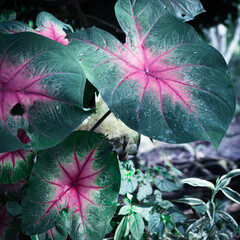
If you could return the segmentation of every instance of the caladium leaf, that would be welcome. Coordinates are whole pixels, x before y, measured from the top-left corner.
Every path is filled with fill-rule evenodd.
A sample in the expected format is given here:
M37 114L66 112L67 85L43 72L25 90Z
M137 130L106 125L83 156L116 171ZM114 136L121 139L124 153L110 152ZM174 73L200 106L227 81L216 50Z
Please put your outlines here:
M73 32L73 30L71 26L62 22L56 18L51 14L46 12L42 12L38 14L36 21L37 28L36 31L40 34L51 39L61 43L64 45L68 45L68 39L65 39L66 35L66 31L69 32Z
M0 154L0 183L8 184L9 183L15 183L19 182L22 178L24 178L28 176L31 170L33 165L34 155L33 153L29 151L25 151L22 149L11 152L1 153Z
M99 91L103 99L113 113L131 128L145 135L158 140L173 143L180 143L201 140L208 140L217 148L229 125L234 115L235 109L235 101L233 87L226 64L222 56L213 48L202 42L193 28L179 20L169 13L159 1L153 0L119 0L116 5L115 10L118 22L126 34L126 43L122 44L114 37L108 33L97 28L92 28L71 34L69 46L77 52L88 79Z
M161 2L162 2L171 13L178 18L183 20L186 21L192 20L193 18L201 13L205 12L205 11L200 1L201 0L157 0Z
M37 28L35 30L33 29L29 26L28 25L18 21L9 21L0 23L0 33L11 34L23 32L33 32L49 38L60 43L64 45L68 45L69 40L65 38L66 36L66 32L73 32L73 30L71 26L62 22L56 18L51 14L46 12L42 12L38 14L36 21Z
M65 46L61 44L39 35L31 33L20 33L10 35L0 34L0 133L1 137L0 142L0 152L6 152L24 148L27 149L41 149L55 145L64 139L84 120L89 116L91 112L82 110L85 81L85 75L77 60L75 60Z
M42 233L52 228L58 221L63 210L68 210L70 236L73 240L90 239L103 239L108 225L114 213L120 184L120 176L117 159L115 155L112 151L112 147L104 137L100 134L89 132L82 132L78 131L73 133L62 143L57 146L42 153L36 163L33 172L33 176L30 176L28 192L23 200L23 229L25 233L30 234Z
M16 239L17 235L21 228L21 222L19 219L15 218L8 212L7 207L8 206L6 206L1 209L0 207L0 240L5 240Z

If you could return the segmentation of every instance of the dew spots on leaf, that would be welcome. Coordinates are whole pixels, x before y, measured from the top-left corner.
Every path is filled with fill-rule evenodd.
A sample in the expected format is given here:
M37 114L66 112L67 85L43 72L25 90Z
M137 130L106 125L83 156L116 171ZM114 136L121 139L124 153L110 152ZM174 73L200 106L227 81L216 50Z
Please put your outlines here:
M123 53L123 58L127 61L119 61L121 74L124 77L119 81L114 90L114 94L120 85L125 82L135 82L139 86L138 93L140 97L139 108L139 112L144 97L147 92L149 93L160 102L160 108L162 108L163 102L165 97L171 100L174 104L176 103L180 104L184 108L189 108L188 104L191 100L190 96L191 92L190 86L187 82L183 77L182 69L189 66L175 66L171 63L167 63L166 56L169 54L163 53L157 53L150 49L148 49L143 46L132 48L130 49L126 44Z

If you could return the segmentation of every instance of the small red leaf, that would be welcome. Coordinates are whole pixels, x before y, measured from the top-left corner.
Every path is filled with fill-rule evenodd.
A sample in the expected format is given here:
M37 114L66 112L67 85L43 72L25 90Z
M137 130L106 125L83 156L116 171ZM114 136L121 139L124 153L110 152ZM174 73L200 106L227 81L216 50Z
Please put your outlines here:
M31 142L30 138L29 138L24 129L21 128L17 130L17 136L19 139L23 144L27 144Z
M9 215L6 207L5 206L1 212L0 210L0 238L3 240L9 240L5 238L6 231L11 227L10 221L12 220L12 217Z

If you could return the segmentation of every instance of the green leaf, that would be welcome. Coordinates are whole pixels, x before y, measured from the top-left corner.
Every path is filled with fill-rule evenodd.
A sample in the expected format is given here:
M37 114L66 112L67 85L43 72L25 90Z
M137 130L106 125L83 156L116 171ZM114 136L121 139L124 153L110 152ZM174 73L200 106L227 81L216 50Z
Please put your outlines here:
M206 187L211 189L214 190L214 185L210 182L209 181L197 178L187 178L180 181L184 184L188 184L195 187Z
M160 1L152 0L140 0L136 1L124 0L118 0L115 7L116 16L121 27L126 35L126 44L122 43L109 33L94 27L69 35L69 46L78 56L89 80L99 91L101 96L115 116L123 121L126 125L142 134L157 140L173 143L180 143L201 140L208 140L217 148L226 132L235 112L235 99L233 87L226 63L221 54L215 49L201 41L194 29L169 13Z
M237 192L228 187L225 187L220 190L225 194L226 198L227 197L233 201L239 204L240 204L240 194Z
M68 219L67 213L64 210L63 212L60 220L56 225L56 226L50 229L46 232L45 233L31 236L31 239L34 240L66 240L68 235L67 223Z
M0 34L0 78L1 92L0 117L0 152L9 152L24 148L27 150L38 150L54 146L62 141L83 121L93 112L83 110L83 97L86 78L84 73L79 63L71 54L70 50L61 44L39 35L31 33L25 32L17 34Z
M149 220L149 229L150 233L155 234L156 234L159 239L161 238L164 232L164 228L165 228L164 224L161 218L161 215L157 213L152 214L154 215L150 215Z
M184 197L186 198L180 198L182 199L175 200L175 202L184 203L188 204L192 206L203 205L205 205L205 202L200 199L196 198Z
M133 236L136 240L140 240L142 238L144 231L144 222L141 216L137 214L134 213L130 215L129 220L129 229Z
M238 227L238 225L234 218L230 215L228 213L221 211L219 211L217 212L220 217L225 221L228 223L230 223L236 227Z
M200 199L196 198L190 198L186 197L184 198L180 198L182 199L175 200L175 202L184 203L188 204L189 205L194 209L199 212L203 214L206 212L206 206L205 202Z
M0 22L6 21L10 21L16 19L16 12L15 12L12 10L6 9L4 9L0 11Z
M167 178L156 177L155 180L155 184L159 190L165 192L169 192L180 189L182 186L180 182L175 180L165 179Z
M219 183L220 183L228 179L230 179L239 175L240 175L240 169L235 169L229 172L225 175L224 175L219 179Z
M131 206L123 206L120 210L118 214L119 215L125 215L129 214L131 210Z
M186 234L188 234L189 230L190 232L191 230L201 226L201 225L206 224L204 223L208 220L205 216L201 218L196 221L189 226L185 233Z
M227 234L223 233L218 233L217 235L219 240L230 240L229 236Z
M158 0L163 3L172 14L178 18L183 20L186 21L192 20L193 18L201 13L205 12L205 11L200 1L201 0Z
M8 201L7 210L8 208L9 213L13 216L17 216L21 214L22 214L22 207L17 203L19 202L13 201Z
M132 193L137 187L138 185L137 178L136 178L133 176L132 176L127 179L122 179L121 184L121 186L119 194L124 195L128 193ZM121 172L122 174L122 171Z
M176 224L177 223L178 223L182 222L186 220L186 217L184 215L177 207L173 206L171 207L169 207L167 211L167 212L171 217L171 221Z
M215 212L216 208L214 202L208 202L206 205L206 207L207 211L206 211L210 220L211 224L212 227L215 221Z
M215 189L216 192L220 190L221 188L226 187L227 187L231 180L231 178L228 178L226 179L221 180L219 178L216 182L216 191Z
M107 139L101 134L91 132L75 131L62 143L55 147L42 152L37 161L29 181L28 191L22 202L23 210L23 231L28 235L44 233L56 225L63 210L67 210L69 222L68 224L69 234L72 240L90 239L89 240L101 239L105 236L108 225L115 211L120 183L120 176L116 154L112 152L112 147Z
M151 195L153 191L152 188L151 184L147 182L146 184L142 183L142 184L139 188L137 195L137 199L140 201L146 198L146 197Z
M121 239L125 237L128 236L129 232L128 220L128 216L124 216L121 221L116 230L114 236L114 240L123 240Z

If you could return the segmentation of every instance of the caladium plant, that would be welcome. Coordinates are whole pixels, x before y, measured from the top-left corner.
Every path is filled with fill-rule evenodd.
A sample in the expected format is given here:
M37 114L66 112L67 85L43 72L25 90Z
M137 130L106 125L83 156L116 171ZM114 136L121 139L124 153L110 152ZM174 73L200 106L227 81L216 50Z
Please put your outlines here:
M64 142L57 146L42 153L37 161L30 180L27 195L23 199L23 229L28 235L45 232L54 227L61 217L63 210L67 210L70 223L70 236L74 239L100 239L105 236L108 225L115 210L119 187L120 178L118 174L118 164L116 156L112 152L111 146L102 134L75 131ZM68 228L66 223L65 228Z
M9 35L1 34L0 37L1 44L0 49L0 97L1 101L0 106L0 131L1 135L0 146L0 152L6 152L24 148L37 150L49 147L57 144L69 135L83 120L89 116L91 112L83 110L83 100L85 81L85 75L79 63L72 56L65 46L42 36L32 33L18 33L20 34ZM62 61L63 57L65 61Z
M15 239L18 231L31 236L32 240L40 239L77 240L86 239L90 240L103 239L110 227L109 223L116 208L120 182L120 176L117 158L108 140L102 134L74 130L95 110L86 109L93 94L98 91L113 113L131 128L149 137L171 143L180 143L201 140L210 141L217 149L233 117L235 106L233 87L224 58L215 50L203 42L192 27L184 23L204 11L199 0L118 0L115 7L116 18L126 35L126 43L122 43L109 33L95 27L74 32L71 26L60 21L50 14L42 11L37 17L35 29L18 21L7 21L0 23L0 198L0 239L10 239ZM137 229L137 219L133 218L124 220L124 225L131 225L131 232L136 239L140 239L144 230L144 223L141 218L141 235ZM18 206L19 214L14 214L14 206ZM10 194L11 190L16 190L17 194Z
M115 7L116 16L119 23L126 35L126 44L122 43L109 33L95 27L71 34L69 46L76 52L88 79L99 91L103 99L108 105L109 109L129 127L145 135L158 140L173 143L189 142L199 140L208 140L217 148L231 121L235 112L235 99L231 79L225 61L218 51L201 41L194 29L171 15L160 1L143 1L119 0Z

